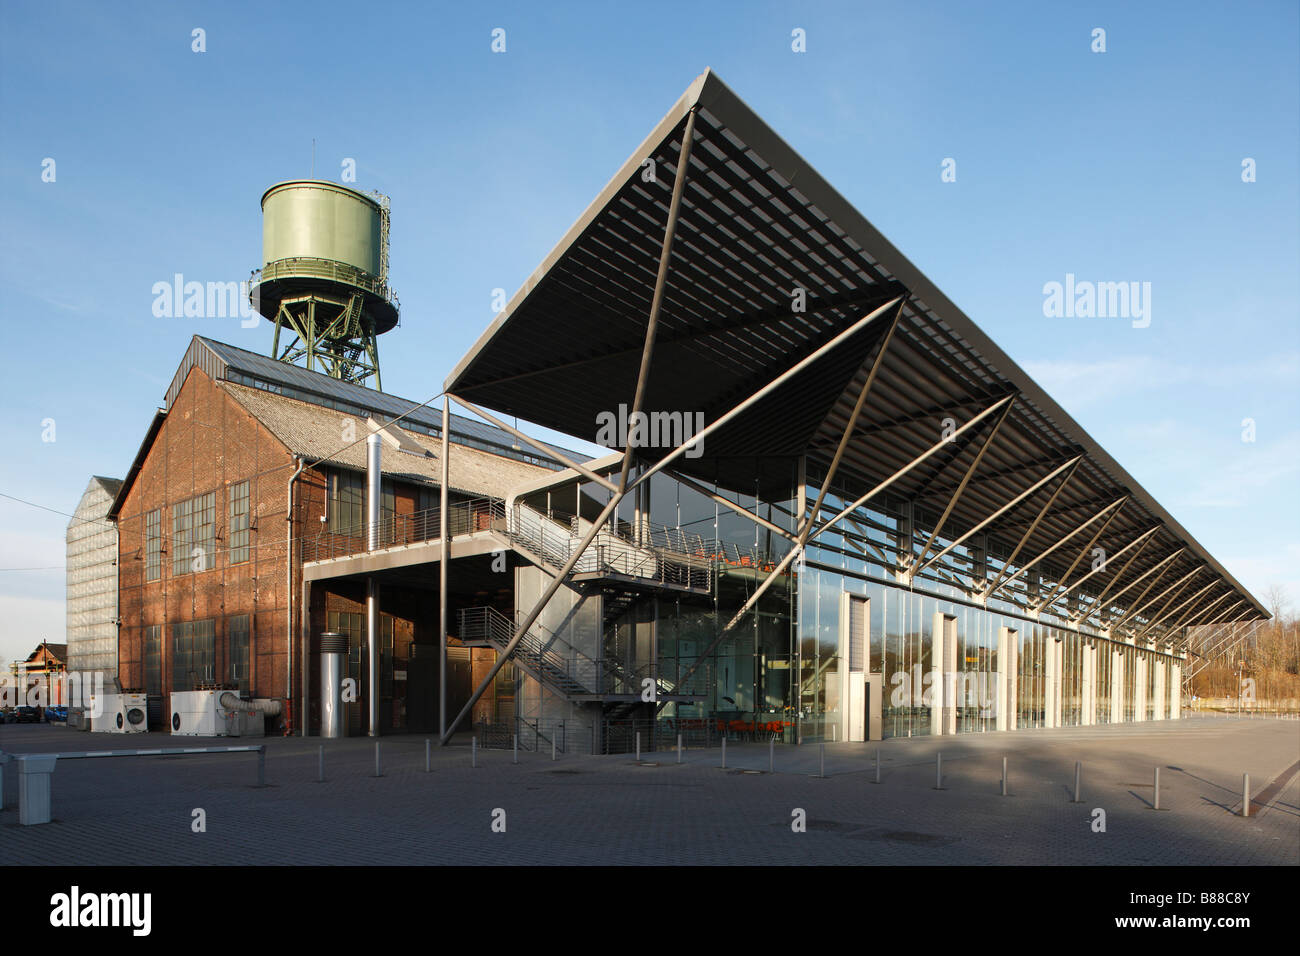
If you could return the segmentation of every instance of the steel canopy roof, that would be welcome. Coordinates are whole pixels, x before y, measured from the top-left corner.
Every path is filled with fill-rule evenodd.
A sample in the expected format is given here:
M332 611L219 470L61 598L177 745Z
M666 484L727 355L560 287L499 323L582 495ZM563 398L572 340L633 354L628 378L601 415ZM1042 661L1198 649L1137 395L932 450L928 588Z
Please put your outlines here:
M947 540L975 526L1066 462L1083 458L1020 552L1023 560L1054 544L1107 505L1124 498L1096 543L1113 556L1145 531L1159 529L1109 590L1117 595L1175 552L1152 595L1199 568L1175 600L1193 599L1172 618L1202 624L1241 601L1230 617L1269 617L1265 608L1010 358L712 72L706 70L689 88L500 313L446 380L446 390L470 402L595 442L599 414L631 406L687 114L697 110L693 146L643 408L702 413L707 424L884 303L905 295L902 314L834 483L850 493L863 493L938 441L946 418L960 425L1008 394L1017 398L944 527ZM830 462L892 317L892 309L707 439L698 459L679 458L674 468L751 496L768 481L788 481L795 459L807 453L811 472ZM891 487L889 502L908 500L932 521L937 520L992 427L994 415ZM1060 482L1055 478L985 529L991 538L1016 544ZM1057 555L1059 570L1101 525L1101 520L1075 534ZM794 288L807 290L804 312L791 308Z

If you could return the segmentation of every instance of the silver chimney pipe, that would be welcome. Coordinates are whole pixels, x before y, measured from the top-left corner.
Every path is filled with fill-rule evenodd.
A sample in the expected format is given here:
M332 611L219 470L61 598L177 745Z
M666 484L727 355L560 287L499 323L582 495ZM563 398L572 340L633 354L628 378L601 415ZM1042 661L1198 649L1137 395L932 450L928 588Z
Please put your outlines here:
M341 701L341 686L348 646L346 636L337 632L325 632L320 635L321 659L320 679L321 687L321 723L320 736L326 738L338 738L343 736L343 709Z
M372 433L367 437L366 450L367 467L366 508L367 550L372 551L379 547L379 533L381 517L381 453L382 441L378 433Z
M367 610L369 730L368 736L379 737L379 708L380 666L379 587L372 574L367 579ZM367 438L367 504L366 515L368 550L373 551L379 547L379 533L381 518L381 439L378 433L371 433Z

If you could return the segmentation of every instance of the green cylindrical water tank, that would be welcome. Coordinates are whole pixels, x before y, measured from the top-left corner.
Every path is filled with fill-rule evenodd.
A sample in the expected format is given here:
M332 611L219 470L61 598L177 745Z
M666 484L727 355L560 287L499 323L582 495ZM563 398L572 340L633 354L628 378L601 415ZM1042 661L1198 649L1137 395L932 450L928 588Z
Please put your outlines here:
M263 265L250 289L250 299L260 314L276 322L283 301L297 308L304 298L312 296L344 305L362 295L364 324L378 335L397 325L399 305L387 281L387 207L372 197L350 188L326 181L300 180L280 183L269 188L262 196L263 228Z
M381 209L374 200L357 191L325 181L291 181L275 185L265 192L261 201L263 216L263 263L270 263L288 259L308 258L340 262L375 277L381 276Z

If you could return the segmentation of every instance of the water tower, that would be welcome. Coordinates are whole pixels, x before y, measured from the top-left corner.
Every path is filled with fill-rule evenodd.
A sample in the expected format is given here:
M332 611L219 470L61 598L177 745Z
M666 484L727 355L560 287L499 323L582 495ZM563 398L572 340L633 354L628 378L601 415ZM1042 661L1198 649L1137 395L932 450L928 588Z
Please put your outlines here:
M300 180L277 184L266 191L260 200L263 213L263 268L256 270L250 283L250 298L256 311L275 324L272 357L294 365L305 359L306 367L361 386L373 375L376 389L382 390L378 357L378 336L397 325L400 305L388 285L389 206L387 196L364 193L326 181Z

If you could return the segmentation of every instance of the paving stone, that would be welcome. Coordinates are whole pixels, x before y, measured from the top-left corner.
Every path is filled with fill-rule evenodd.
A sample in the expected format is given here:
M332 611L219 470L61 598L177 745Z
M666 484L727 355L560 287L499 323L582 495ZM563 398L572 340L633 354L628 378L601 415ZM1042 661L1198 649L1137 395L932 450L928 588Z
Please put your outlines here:
M16 772L5 774L6 809L0 812L0 839L6 862L64 865L281 864L1047 864L1300 865L1300 774L1248 819L1240 818L1241 774L1249 771L1255 795L1300 759L1300 721L1193 718L1182 721L825 745L825 779L820 779L818 745L777 747L774 773L770 773L766 744L729 743L726 770L720 769L720 749L687 751L680 766L670 751L652 755L639 767L632 756L592 757L521 753L516 766L509 751L479 751L477 769L471 768L468 740L433 751L433 772L425 774L423 737L384 738L382 777L375 778L372 739L326 741L326 781L317 783L317 739L267 738L267 787L256 788L256 757L250 754L62 760L53 778L53 823L29 828L18 825ZM250 740L93 735L57 727L4 726L0 744L8 753L235 744ZM1150 809L1154 766L1161 766L1161 811ZM1082 803L1071 803L1075 760L1083 764ZM1009 757L1010 796L1000 797L1001 757ZM206 833L191 832L192 810L206 812ZM1094 807L1106 811L1106 833L1092 831ZM942 752L944 790L935 790L935 754ZM790 829L796 807L806 812L807 832ZM493 811L506 811L506 833L492 832ZM881 754L882 784L872 784L876 749Z

